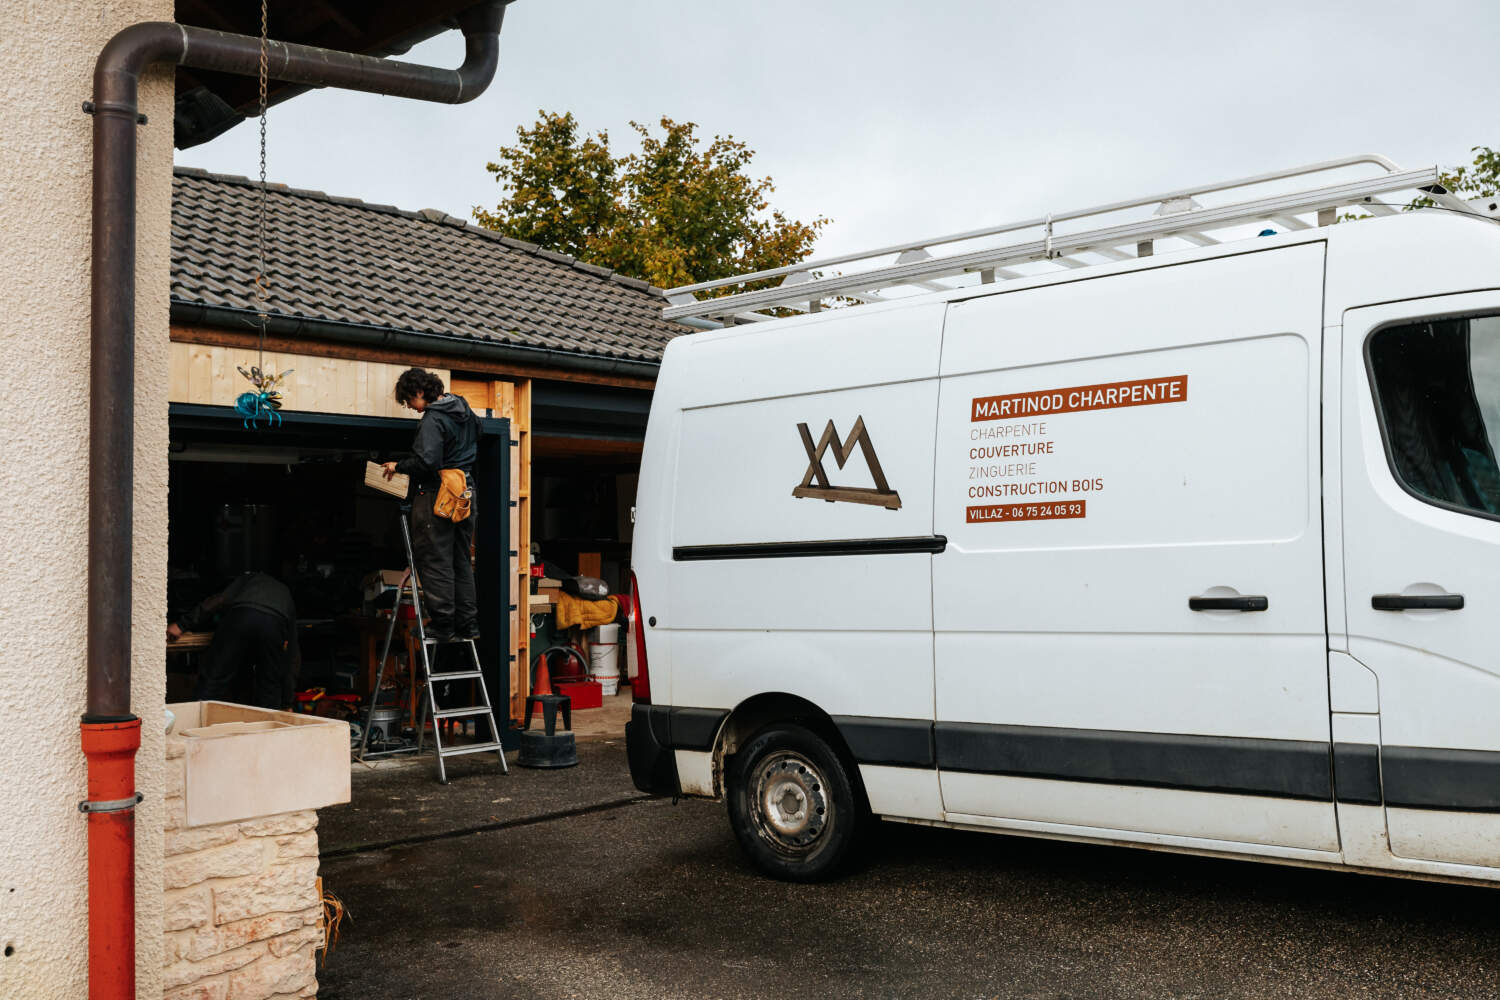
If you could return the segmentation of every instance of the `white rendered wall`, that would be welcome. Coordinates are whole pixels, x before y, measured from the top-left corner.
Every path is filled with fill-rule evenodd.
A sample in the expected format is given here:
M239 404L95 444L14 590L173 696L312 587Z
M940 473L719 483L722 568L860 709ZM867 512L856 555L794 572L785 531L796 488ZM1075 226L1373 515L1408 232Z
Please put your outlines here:
M0 8L0 251L0 662L0 785L6 789L0 815L0 996L13 1000L84 997L87 971L85 822L75 805L85 797L85 763L80 749L79 718L84 708L89 346L91 120L79 108L90 97L94 58L113 33L136 21L173 19L172 0L117 0L106 5L19 0ZM139 996L162 994L163 738L167 447L168 299L172 110L171 71L157 68L144 81L141 104L151 123L140 129L134 525L134 572L133 711L144 719L136 785L146 798L137 814L137 968Z

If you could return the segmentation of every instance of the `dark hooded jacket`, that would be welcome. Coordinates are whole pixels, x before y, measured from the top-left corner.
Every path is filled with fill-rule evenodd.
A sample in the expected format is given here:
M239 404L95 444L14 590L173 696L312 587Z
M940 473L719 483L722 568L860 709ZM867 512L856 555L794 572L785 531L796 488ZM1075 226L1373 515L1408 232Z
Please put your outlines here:
M437 400L427 405L420 420L412 447L412 455L398 462L396 472L411 476L413 487L436 487L441 469L461 469L472 476L480 433L480 420L463 397L445 393Z
M186 631L200 631L211 623L214 616L235 607L248 606L280 617L289 625L295 624L296 614L291 592L285 584L267 574L256 572L247 572L236 577L224 590L207 598L181 618L178 623Z

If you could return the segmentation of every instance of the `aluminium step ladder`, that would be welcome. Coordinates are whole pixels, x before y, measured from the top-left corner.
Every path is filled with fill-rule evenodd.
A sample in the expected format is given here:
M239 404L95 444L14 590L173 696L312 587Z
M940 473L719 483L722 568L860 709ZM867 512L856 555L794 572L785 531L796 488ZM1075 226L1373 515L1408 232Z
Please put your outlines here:
M362 761L409 751L407 749L367 751L373 715L377 707L400 609L404 606L412 607L418 635L423 707L418 723L418 740L415 752L424 750L427 721L432 719L435 755L439 782L447 785L445 758L492 751L496 752L503 773L508 774L508 768L474 639L441 640L426 635L408 523L410 504L403 504L399 518L407 566L397 593L380 658L380 665L363 728L358 759ZM490 739L484 742L444 747L441 729L443 720L483 719L489 726ZM436 684L465 680L477 681L479 704L451 707L439 706ZM445 647L467 647L471 666L465 669L434 671L432 661L438 648ZM416 664L411 664L414 687Z

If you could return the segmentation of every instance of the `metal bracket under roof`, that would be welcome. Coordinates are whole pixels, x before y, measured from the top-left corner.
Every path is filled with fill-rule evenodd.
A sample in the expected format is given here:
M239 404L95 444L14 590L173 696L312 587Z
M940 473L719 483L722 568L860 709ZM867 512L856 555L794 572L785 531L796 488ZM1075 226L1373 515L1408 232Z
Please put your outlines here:
M730 324L774 318L768 311L816 312L830 300L865 302L962 287L1028 276L1014 268L1029 265L1075 269L1157 253L1157 241L1174 239L1191 246L1209 246L1223 241L1207 234L1217 230L1225 240L1255 235L1223 232L1267 223L1289 231L1334 224L1341 209L1358 209L1374 214L1390 214L1398 207L1378 200L1378 196L1404 191L1422 194L1443 208L1478 215L1487 214L1482 208L1449 194L1440 184L1437 167L1407 170L1378 154L1364 154L1148 196L816 260L670 289L664 319L711 318ZM1372 165L1381 170L1373 176L1350 180L1320 176ZM1283 190L1250 197L1245 189L1298 179L1312 186L1281 185ZM1238 191L1243 200L1204 206L1199 196ZM995 244L991 238L1032 229L1040 230L1038 238ZM1148 217L1111 222L1104 217L1146 208L1154 210ZM774 287L726 293L722 290L781 279ZM1059 224L1084 223L1073 231L1058 231ZM934 256L933 248L950 248L956 252ZM704 292L717 293L713 298L698 298Z

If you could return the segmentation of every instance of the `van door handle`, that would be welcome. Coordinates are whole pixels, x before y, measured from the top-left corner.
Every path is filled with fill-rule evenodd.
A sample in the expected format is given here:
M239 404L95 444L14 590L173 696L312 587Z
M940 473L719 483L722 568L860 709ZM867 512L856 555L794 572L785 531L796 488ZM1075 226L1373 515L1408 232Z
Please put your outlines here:
M1198 596L1190 597L1188 603L1191 611L1226 611L1259 612L1268 610L1269 603L1267 596L1251 595L1236 595L1223 597L1204 597Z
M1464 608L1465 600L1463 594L1412 595L1402 594L1379 594L1371 596L1372 609L1386 611L1419 610L1459 610Z

